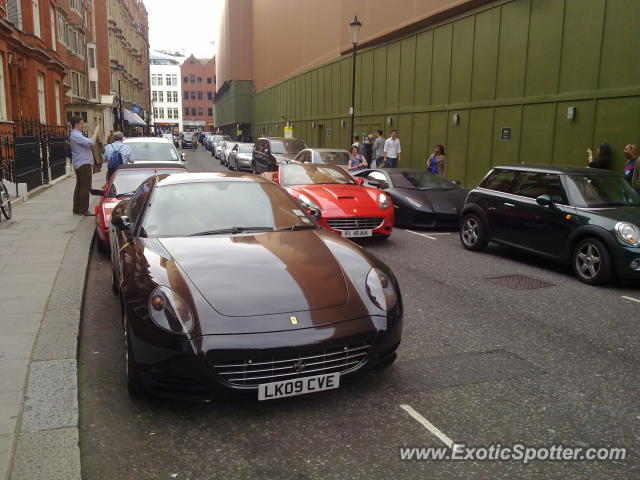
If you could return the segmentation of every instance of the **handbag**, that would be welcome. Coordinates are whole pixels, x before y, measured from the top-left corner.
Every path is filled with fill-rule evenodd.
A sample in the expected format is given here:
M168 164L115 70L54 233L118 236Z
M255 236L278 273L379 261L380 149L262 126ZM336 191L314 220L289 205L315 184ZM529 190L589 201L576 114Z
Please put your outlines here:
M104 162L103 156L104 150L104 146L99 137L98 137L95 144L90 147L93 157L94 162L93 165L93 173L97 173L101 171L102 167L102 163Z

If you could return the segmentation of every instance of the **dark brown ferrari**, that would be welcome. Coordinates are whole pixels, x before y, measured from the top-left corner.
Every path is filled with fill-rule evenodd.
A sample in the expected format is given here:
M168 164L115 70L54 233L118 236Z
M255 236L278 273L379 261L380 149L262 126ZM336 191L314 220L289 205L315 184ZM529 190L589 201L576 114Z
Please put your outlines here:
M255 175L234 173L188 173L150 177L139 187L132 197L120 202L112 213L110 231L114 293L120 294L127 361L128 388L131 394L150 392L171 396L211 399L227 391L246 391L263 400L338 388L344 377L393 364L401 337L403 308L398 283L389 268L357 245L317 225L301 206L276 184Z

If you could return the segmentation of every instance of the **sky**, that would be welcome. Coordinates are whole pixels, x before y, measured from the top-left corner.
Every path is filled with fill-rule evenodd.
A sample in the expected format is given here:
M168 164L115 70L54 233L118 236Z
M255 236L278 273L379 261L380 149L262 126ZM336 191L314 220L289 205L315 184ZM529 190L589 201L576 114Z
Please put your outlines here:
M210 58L215 54L218 37L220 18L224 0L143 0L149 16L149 28L150 46L152 50L166 50L171 52L178 51L188 56L193 53L197 58Z

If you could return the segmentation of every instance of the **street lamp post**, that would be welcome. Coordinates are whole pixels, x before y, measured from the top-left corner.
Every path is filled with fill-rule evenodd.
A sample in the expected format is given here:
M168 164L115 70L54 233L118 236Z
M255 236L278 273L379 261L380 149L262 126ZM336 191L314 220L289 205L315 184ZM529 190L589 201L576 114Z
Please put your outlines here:
M354 142L354 128L355 106L355 92L356 70L356 61L357 47L359 38L359 34L362 24L355 15L353 21L349 23L349 27L352 37L353 50L352 63L352 89L350 113L351 113L351 122L350 141Z
M122 73L125 67L119 66L115 69L117 71L118 81L118 99L119 116L118 114L119 122L119 131L123 132L124 128L123 111L123 105L121 89L121 83Z

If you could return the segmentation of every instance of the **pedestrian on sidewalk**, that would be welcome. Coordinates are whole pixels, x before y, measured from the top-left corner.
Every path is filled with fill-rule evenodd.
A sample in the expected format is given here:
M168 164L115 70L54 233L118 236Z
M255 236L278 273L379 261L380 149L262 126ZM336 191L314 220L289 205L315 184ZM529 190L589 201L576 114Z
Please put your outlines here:
M89 198L92 180L94 159L91 148L95 143L100 130L99 124L95 128L93 134L90 138L84 136L82 132L85 126L85 122L81 116L73 116L71 122L70 144L72 155L72 162L76 176L76 182L73 201L73 214L89 216L95 215L89 211Z
M117 168L118 168L122 165L129 163L134 163L135 158L131 147L123 143L124 136L122 132L117 131L113 134L114 138L114 142L106 146L103 156L104 160L108 162L108 165L106 177L106 181L109 182L111 177Z
M355 136L354 137L354 143L351 145L354 146L358 149L359 154L362 155L364 154L364 146L362 142L361 144L360 138L361 137L357 135Z
M396 168L401 160L401 147L399 139L397 137L398 132L395 128L391 132L391 137L386 140L384 146L384 160L388 168Z
M610 146L607 142L602 142L598 147L594 158L593 152L590 147L587 149L588 161L588 166L592 168L609 169L611 164L612 158L612 151Z
M383 130L377 130L377 136L374 143L375 153L375 160L372 164L372 168L380 168L383 163L384 159L384 151L385 139L383 135Z
M350 173L354 173L361 170L365 169L368 165L364 155L359 152L357 147L354 143L351 148L350 156L348 165L348 169Z
M436 144L434 148L434 152L427 160L427 170L435 175L440 175L445 176L446 161L445 150L444 146L440 144Z

